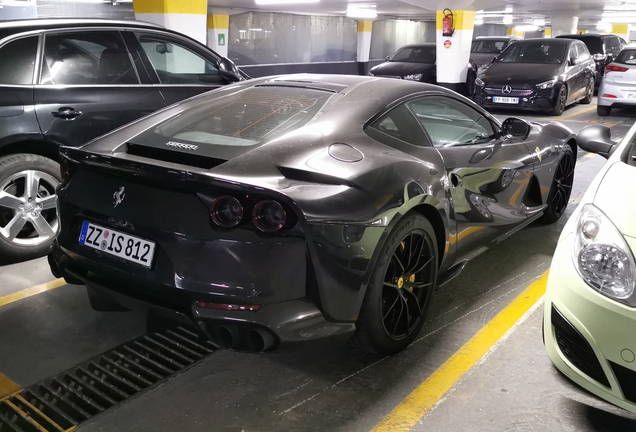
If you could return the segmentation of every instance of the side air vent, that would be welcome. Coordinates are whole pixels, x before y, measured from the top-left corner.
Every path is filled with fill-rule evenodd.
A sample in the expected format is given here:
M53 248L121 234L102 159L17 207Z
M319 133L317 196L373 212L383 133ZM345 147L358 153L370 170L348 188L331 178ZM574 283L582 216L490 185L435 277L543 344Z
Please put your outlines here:
M350 187L355 187L355 184L347 180L324 174L301 170L293 168L279 167L280 172L287 178L291 180L304 181L304 182L334 185L342 185Z
M206 169L211 169L224 163L226 160L209 157L192 153L187 153L182 151L171 149L165 149L136 144L131 143L127 143L127 153L132 155L144 157L162 161L180 164Z

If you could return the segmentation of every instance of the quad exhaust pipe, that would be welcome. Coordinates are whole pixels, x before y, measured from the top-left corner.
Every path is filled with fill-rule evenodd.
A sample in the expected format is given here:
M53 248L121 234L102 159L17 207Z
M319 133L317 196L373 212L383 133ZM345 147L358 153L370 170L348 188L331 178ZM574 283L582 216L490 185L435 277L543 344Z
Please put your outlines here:
M275 343L275 339L272 333L264 329L255 327L244 330L239 329L236 325L223 325L216 327L214 333L216 341L221 348L228 349L247 350L257 352L261 352L269 350Z

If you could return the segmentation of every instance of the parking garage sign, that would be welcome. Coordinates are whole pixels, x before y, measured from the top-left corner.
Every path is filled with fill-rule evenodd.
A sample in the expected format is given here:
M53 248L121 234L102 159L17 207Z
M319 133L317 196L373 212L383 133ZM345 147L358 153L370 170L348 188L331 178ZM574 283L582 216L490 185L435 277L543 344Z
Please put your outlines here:
M223 33L219 34L218 35L218 46L225 46L225 34L221 34Z

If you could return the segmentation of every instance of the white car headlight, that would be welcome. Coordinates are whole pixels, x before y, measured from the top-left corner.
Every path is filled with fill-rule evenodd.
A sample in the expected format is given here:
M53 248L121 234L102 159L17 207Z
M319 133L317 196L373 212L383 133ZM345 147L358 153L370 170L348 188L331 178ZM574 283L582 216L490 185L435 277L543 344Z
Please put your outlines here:
M476 86L483 87L485 84L483 80L479 78L476 78L474 82Z
M556 80L550 80L536 85L537 88L540 89L546 89L551 88L556 84Z
M411 80L418 81L421 79L423 74L419 73L421 74L413 74L404 76L403 79L407 80Z
M579 274L588 285L602 294L631 306L636 306L636 299L633 295L636 272L636 266L632 252L621 234L611 221L602 211L592 204L585 204L577 220L573 253L573 261Z

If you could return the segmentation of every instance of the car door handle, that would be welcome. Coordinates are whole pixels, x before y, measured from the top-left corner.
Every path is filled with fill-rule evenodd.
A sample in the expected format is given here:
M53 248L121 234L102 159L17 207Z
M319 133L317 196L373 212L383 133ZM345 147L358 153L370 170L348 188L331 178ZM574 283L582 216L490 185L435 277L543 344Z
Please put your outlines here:
M71 120L82 114L82 112L81 111L77 111L74 109L70 107L63 107L58 109L58 111L55 111L50 114L53 116L59 118Z

